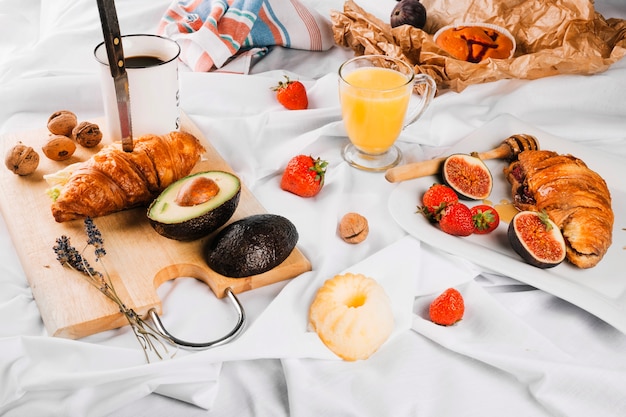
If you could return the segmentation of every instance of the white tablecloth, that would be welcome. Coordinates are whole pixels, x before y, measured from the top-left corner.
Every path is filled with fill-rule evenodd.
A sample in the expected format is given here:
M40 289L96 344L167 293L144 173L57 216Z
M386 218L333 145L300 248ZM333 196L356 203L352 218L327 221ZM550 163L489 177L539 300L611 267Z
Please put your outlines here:
M285 215L298 227L299 246L314 268L295 279L238 295L250 319L244 334L232 344L203 352L181 353L172 360L147 364L128 328L102 333L77 341L48 337L4 221L0 225L0 414L8 416L203 416L471 416L626 416L626 336L597 317L566 301L507 277L490 273L462 258L432 248L407 235L388 213L387 201L395 186L385 181L382 175L356 171L341 160L342 132L336 90L336 69L353 52L337 47L322 53L275 48L255 64L250 75L181 72L181 105L269 212ZM403 133L400 144L408 161L435 156L498 117L510 115L534 128L626 158L626 61L621 60L604 73L591 76L558 76L531 81L505 80L438 96L423 118ZM0 134L40 128L54 110L71 109L84 121L104 114L92 50L102 37L95 1L63 0L53 2L0 0ZM411 276L388 286L402 307L394 336L369 360L350 363L335 359L302 324L312 292L325 279L346 270L359 270L382 277ZM181 278L159 288L165 323L183 338L208 340L229 328L227 308L199 281ZM303 199L283 192L278 185L285 162L296 152L318 155L329 161L326 185L318 197ZM123 0L116 3L123 33L153 32L170 0ZM426 321L423 311L432 296L452 285L460 289L467 301L466 320L452 328L443 328ZM289 112L276 103L269 88L285 73L304 82L310 93L310 109L303 112ZM367 216L371 229L369 239L358 245L345 244L336 234L337 220L351 210ZM608 17L626 18L626 7L621 0L596 0L596 10ZM384 18L396 2L390 0L362 0L361 5ZM340 0L303 1L324 15L343 6Z

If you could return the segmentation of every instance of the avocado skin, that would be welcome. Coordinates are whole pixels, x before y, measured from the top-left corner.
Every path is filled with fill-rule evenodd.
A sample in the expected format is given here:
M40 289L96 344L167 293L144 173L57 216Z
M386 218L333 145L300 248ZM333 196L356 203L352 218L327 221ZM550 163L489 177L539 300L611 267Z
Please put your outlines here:
M241 278L259 274L270 270L282 263L290 254L296 246L299 236L295 226L286 218L278 215L270 214L258 214L249 216L232 223L221 230L209 244L207 248L206 257L207 263L211 269L222 275L233 278Z
M241 188L233 197L211 211L203 215L180 223L170 224L160 223L149 218L150 223L155 230L164 237L180 241L192 241L206 236L213 232L226 223L233 215L238 205L241 193Z

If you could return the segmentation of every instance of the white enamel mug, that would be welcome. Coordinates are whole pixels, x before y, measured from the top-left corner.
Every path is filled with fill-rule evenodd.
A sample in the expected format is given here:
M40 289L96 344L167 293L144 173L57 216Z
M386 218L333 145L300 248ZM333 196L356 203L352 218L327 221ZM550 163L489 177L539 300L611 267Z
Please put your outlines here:
M134 138L147 134L162 135L178 129L180 120L179 99L178 58L180 54L180 47L175 41L160 36L147 34L122 35L122 41L129 83L132 132ZM112 141L121 140L121 131L114 84L109 67L106 49L104 42L95 47L94 54L100 68L102 93L105 111L106 131Z

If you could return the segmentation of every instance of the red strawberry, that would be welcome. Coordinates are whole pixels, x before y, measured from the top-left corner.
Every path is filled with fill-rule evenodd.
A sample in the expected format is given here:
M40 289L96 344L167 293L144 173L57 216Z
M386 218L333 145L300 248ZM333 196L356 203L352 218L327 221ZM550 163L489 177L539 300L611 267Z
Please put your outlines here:
M497 228L499 224L500 220L498 212L492 207L488 205L483 204L472 207L471 210L472 218L474 226L474 234L486 234L491 232Z
M458 202L458 196L452 188L443 184L433 184L424 194L422 197L422 202L423 206L419 208L425 216L431 220L436 221L438 220L438 215L445 206Z
M429 315L432 322L440 325L449 326L454 324L462 319L465 311L464 301L462 296L459 291L453 288L449 288L431 302L429 309Z
M301 82L291 80L285 75L286 82L279 81L278 85L272 88L272 90L276 91L276 95L278 102L282 104L286 108L290 110L302 110L308 108L308 100L306 88Z
M444 207L440 214L439 225L442 231L455 236L468 236L472 234L474 230L474 224L472 220L471 210L464 203L455 203Z
M319 158L313 160L313 157L305 155L297 155L290 160L287 165L283 174L280 185L282 189L302 197L312 197L319 193L323 186L327 163Z

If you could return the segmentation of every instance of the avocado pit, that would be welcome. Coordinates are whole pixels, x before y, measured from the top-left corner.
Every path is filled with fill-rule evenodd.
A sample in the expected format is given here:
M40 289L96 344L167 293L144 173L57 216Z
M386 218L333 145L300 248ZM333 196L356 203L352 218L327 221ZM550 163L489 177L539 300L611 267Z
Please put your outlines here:
M241 192L241 184L239 178L230 173L222 171L207 171L190 175L179 180L167 187L152 203L148 209L147 216L153 229L163 236L174 240L189 241L205 237L227 223L234 213L238 205Z
M204 203L212 199L219 193L220 189L216 182L212 179L205 176L198 176L200 177L195 177L184 183L179 190L174 201L180 206L185 207L189 207Z

